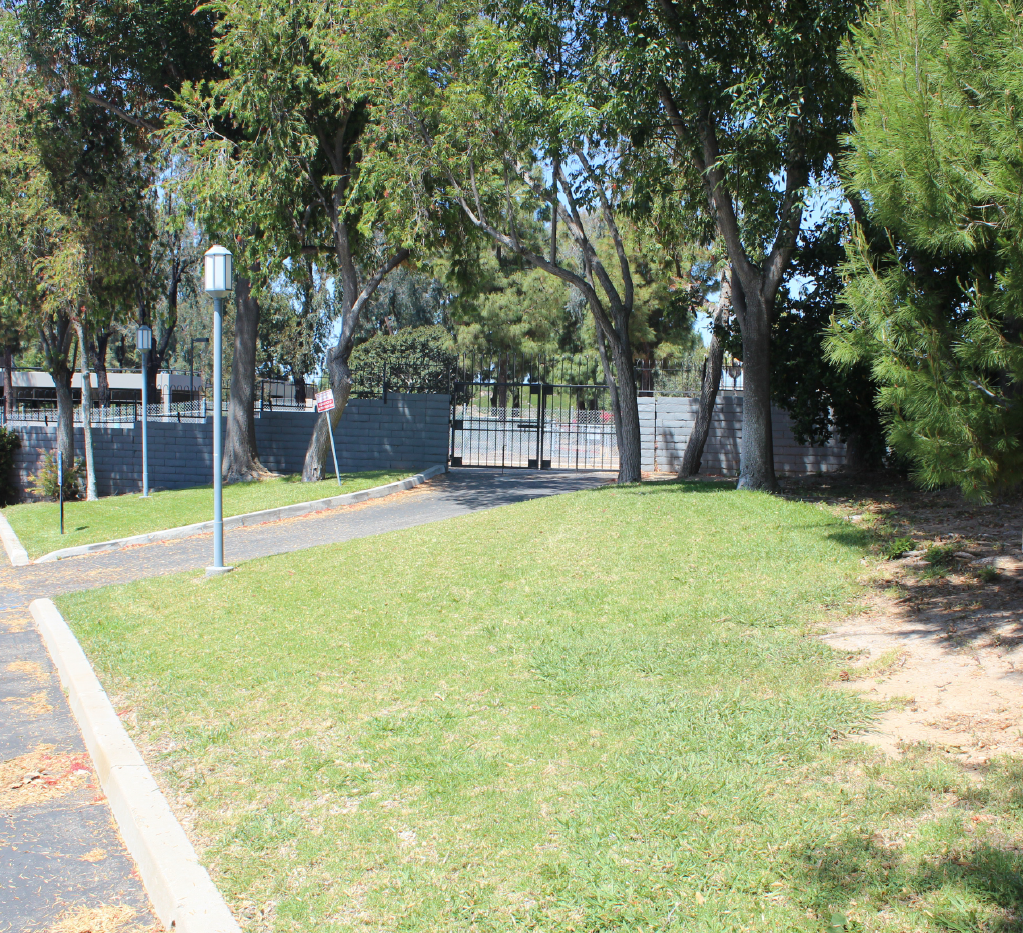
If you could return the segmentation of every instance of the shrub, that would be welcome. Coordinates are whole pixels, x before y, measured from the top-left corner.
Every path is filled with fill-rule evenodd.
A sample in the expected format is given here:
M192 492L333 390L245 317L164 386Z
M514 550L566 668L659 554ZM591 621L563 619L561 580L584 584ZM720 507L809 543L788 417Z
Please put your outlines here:
M17 433L5 427L0 427L0 506L11 504L17 500L17 493L13 479L13 473L15 452L21 447L21 440Z
M353 349L349 363L352 372L354 396L376 397L382 394L383 371L386 367L388 389L394 393L449 393L457 363L457 356L451 347L451 339L443 327L437 325L415 328L406 328L393 335L379 334Z
M882 546L881 552L883 557L890 560L898 559L906 553L916 549L916 545L912 538L906 537L899 537L885 542Z
M977 569L976 574L979 580L986 583L992 583L998 581L1000 577L999 570L995 567L987 565Z
M57 468L57 457L53 454L46 452L42 468L32 477L32 491L38 496L56 501L59 497L59 490ZM82 481L84 473L84 463L83 459L79 459L70 466L65 465L63 472L64 500L72 500L80 498Z
M945 546L931 545L926 550L924 558L927 562L936 567L951 567L954 562L954 555L957 549L955 546Z

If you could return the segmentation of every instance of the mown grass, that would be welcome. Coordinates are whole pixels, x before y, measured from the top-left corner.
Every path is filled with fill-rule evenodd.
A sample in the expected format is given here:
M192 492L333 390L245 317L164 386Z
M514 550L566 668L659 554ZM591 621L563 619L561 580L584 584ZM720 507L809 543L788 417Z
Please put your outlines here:
M78 501L65 503L65 533L60 535L59 504L51 502L36 502L10 506L1 510L32 558L60 549L213 520L213 493L212 485L154 492L147 499L135 494L105 497L93 502ZM259 482L230 484L223 488L224 517L331 497L381 485L407 477L409 472L379 470L341 474L342 487L334 476L316 483L303 483L299 474L275 477Z
M537 500L428 526L241 565L225 579L181 575L60 598L59 604L199 841L205 862L247 930L332 931L891 931L1019 929L1023 767L1003 762L978 787L940 757L920 749L898 764L842 737L870 720L871 710L853 696L832 688L836 662L811 630L829 607L841 610L855 597L870 534L838 521L823 508L698 484L649 484Z

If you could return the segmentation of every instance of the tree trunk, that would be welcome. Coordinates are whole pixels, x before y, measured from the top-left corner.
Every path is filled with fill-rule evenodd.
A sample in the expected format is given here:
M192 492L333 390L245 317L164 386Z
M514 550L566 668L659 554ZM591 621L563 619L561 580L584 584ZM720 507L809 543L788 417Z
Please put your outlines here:
M638 409L638 396L634 375L631 348L627 335L627 321L616 322L618 330L625 335L623 339L616 333L616 339L609 341L617 375L617 393L620 425L619 436L619 468L618 483L636 483L642 480L640 427Z
M736 488L776 492L778 488L774 467L770 380L770 315L758 290L748 289L744 286L733 295L742 334L743 358L743 410L739 476Z
M97 403L104 408L109 408L111 401L109 381L106 363L107 348L111 333L107 331L96 334L95 339L91 342L90 349L92 360L92 367L97 376Z
M294 395L295 403L296 407L305 407L307 396L307 387L304 376L297 376L293 375Z
M731 305L731 293L734 287L741 287L733 270L731 276L722 274L720 295L713 320L714 328L705 363L698 412L682 460L678 475L680 479L697 475L700 471L702 459L719 388L722 369L724 348L718 332Z
M599 322L595 322L597 348L605 380L609 393L616 435L616 443L620 455L623 445L621 407L616 383L607 353L606 341Z
M57 416L56 449L62 456L65 471L74 467L74 453L75 455L73 416L73 401L71 389L71 370L66 363L52 367L51 374L56 388Z
M81 404L86 474L86 501L94 501L98 499L96 488L95 465L91 419L91 377L88 360L88 346L84 323L77 320L75 324L80 350Z
M498 384L497 391L497 398L498 418L503 421L507 419L507 411L508 389L507 381L508 377L508 361L507 354L499 356L497 379Z
M328 453L330 449L330 433L336 429L351 394L352 380L346 357L341 346L336 346L327 352L327 371L335 405L331 411L321 414L317 421L305 458L302 475L303 482L316 482L326 478Z
M13 355L12 348L8 346L3 349L3 381L5 422L9 422L13 415L14 407L13 366Z
M269 474L259 461L255 433L254 408L254 393L257 338L260 309L257 299L252 295L250 278L238 277L236 281L236 311L233 355L227 420L222 467L223 480L228 483L261 479ZM214 412L214 417L220 417L222 413Z

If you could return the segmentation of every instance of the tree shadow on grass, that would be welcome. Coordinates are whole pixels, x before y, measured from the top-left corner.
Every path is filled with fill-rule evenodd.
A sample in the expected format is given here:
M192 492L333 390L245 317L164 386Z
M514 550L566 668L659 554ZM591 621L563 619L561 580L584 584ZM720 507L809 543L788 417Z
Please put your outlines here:
M624 495L669 495L699 493L719 493L725 491L736 492L734 481L724 480L681 480L675 479L648 481L624 485L610 484L599 487L601 493L616 493Z
M1019 933L1023 912L1023 853L1013 847L976 842L966 851L952 851L938 858L913 864L898 851L879 844L874 838L849 838L814 849L800 871L804 903L825 918L833 911L845 912L854 898L861 910L866 904L879 911L894 903L922 897L927 904L919 909L929 911L941 928L957 931L992 930ZM1002 913L993 926L985 922L985 915L993 910Z
M929 834L932 857L908 858L901 844L888 844L876 833L868 837L851 829L843 836L794 854L797 867L792 889L802 891L801 902L826 918L834 911L846 911L854 899L858 909L883 909L895 903L910 904L932 916L938 928L956 931L998 931L1004 933L1023 931L1023 847L997 830L998 822L990 822L993 808L979 806L988 813L977 814L972 801L960 799L957 810L962 822L984 823L994 828L983 837L974 836L947 819ZM1000 766L993 788L978 791L980 796L1017 810L1023 807L1023 763L1009 761Z

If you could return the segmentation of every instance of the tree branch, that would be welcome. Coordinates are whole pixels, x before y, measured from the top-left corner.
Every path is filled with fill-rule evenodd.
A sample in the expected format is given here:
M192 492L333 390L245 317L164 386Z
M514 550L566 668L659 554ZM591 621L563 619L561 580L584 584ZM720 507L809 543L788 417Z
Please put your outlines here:
M631 311L634 300L634 286L630 265L621 235L618 228L605 191L590 163L581 149L576 149L575 152L594 185L597 191L606 223L613 240L618 257L622 274L624 287L624 306Z
M669 124L677 137L687 150L694 165L704 178L710 210L719 232L724 240L731 261L742 278L749 282L759 279L760 271L750 261L741 241L739 226L732 199L724 184L724 174L719 163L720 154L718 148L716 133L709 111L705 111L697 121L698 144L690 135L685 121L666 82L662 79L658 83L658 94L669 120Z
M762 294L767 301L772 301L781 283L796 245L802 217L801 192L808 182L808 172L802 152L798 151L790 157L786 166L786 189L781 206L778 232L771 252L765 264L764 279L762 287Z
M90 92L83 91L82 96L85 100L114 114L130 124L154 133L163 130L163 124L158 124L136 117L109 101Z

